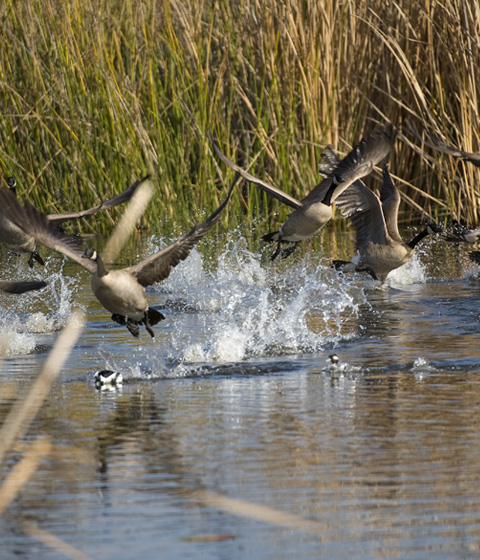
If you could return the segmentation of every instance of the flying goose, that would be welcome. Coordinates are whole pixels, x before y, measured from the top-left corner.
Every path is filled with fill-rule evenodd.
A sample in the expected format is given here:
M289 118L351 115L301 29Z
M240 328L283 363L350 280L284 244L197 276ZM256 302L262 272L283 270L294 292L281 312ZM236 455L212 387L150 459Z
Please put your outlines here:
M263 241L277 241L277 248L271 256L271 260L275 259L281 251L281 243L288 243L293 244L281 253L284 258L292 253L300 241L307 239L315 235L332 217L332 205L342 193L355 181L367 175L372 171L374 166L387 156L394 144L396 132L391 124L387 124L382 131L374 133L354 147L306 197L299 201L275 187L253 176L234 163L222 153L208 133L207 136L221 160L238 173L247 181L255 184L271 196L294 209L278 231L272 232L262 236Z
M46 282L42 281L10 281L0 280L0 290L4 291L8 293L20 294L26 292L34 290L38 290L47 286Z
M44 266L44 262L36 250L36 245L34 237L21 229L8 218L4 213L0 211L0 242L8 249L15 253L26 253L30 255L28 263L32 268L35 261ZM62 223L68 220L77 219L94 214L100 210L109 209L126 202L130 200L135 192L139 185L143 183L149 176L149 175L131 185L121 193L87 210L46 215L46 219L57 227ZM16 181L14 177L7 178L7 184L11 192L16 195ZM7 189L1 188L2 191Z
M63 254L78 263L92 274L91 287L94 294L102 305L112 313L112 320L126 327L134 337L139 337L139 325L144 325L153 339L154 333L151 327L165 318L163 314L149 306L144 294L146 287L168 277L172 268L187 257L194 246L217 222L230 197L239 175L237 174L223 203L202 223L194 227L191 231L168 246L135 265L122 269L108 270L100 255L90 247L83 253L71 238L53 225L48 218L27 201L21 206L12 192L6 189L0 189L0 204L5 215L22 230L35 238L37 242Z
M433 223L429 223L426 228L415 236L410 242L406 243L402 240L398 230L398 211L400 203L400 195L391 178L387 165L384 159L383 164L383 183L381 188L380 199L360 181L357 181L337 199L336 203L342 214L352 221L356 231L356 246L360 256L359 262L355 265L346 261L333 261L334 267L348 271L353 267L357 272L367 272L374 278L384 283L389 273L409 261L413 257L415 245L427 235L441 232L442 228Z

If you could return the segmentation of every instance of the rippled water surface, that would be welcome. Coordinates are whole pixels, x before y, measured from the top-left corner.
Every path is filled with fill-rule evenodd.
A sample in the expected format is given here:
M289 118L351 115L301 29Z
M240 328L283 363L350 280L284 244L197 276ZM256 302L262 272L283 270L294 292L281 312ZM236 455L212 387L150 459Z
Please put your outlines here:
M408 265L394 272L384 288L366 277L341 275L329 268L329 261L310 251L272 266L263 255L251 252L240 236L214 257L203 247L175 269L167 281L149 289L149 300L166 314L152 341L144 329L138 340L112 321L91 295L88 275L63 259L48 257L46 270L32 272L49 278L45 291L18 296L0 294L0 353L4 356L0 371L0 416L2 422L14 401L26 393L73 309L84 309L87 323L64 368L26 436L26 443L45 433L53 439L53 449L0 520L0 558L58 558L70 557L103 559L172 558L479 558L480 542L480 269L467 260L468 249L434 242L424 247ZM93 384L93 371L106 368L121 371L126 381L120 389L98 391ZM2 276L32 275L20 258L11 258L3 265ZM6 458L3 475L18 461L24 448L18 443ZM159 246L151 239L142 250L146 254ZM328 355L337 352L340 363L333 368Z

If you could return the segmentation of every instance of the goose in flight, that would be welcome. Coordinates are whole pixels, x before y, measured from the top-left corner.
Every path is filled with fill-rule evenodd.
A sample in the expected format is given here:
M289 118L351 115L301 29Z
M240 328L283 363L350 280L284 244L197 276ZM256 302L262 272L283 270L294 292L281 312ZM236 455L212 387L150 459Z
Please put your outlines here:
M363 140L350 151L307 196L300 201L264 181L253 176L234 163L222 153L209 134L207 136L220 159L231 168L241 175L243 179L254 184L271 196L294 209L278 231L272 232L262 236L263 241L277 242L277 247L271 257L273 261L281 252L283 257L290 255L295 249L299 242L315 235L333 216L332 205L345 190L354 182L370 173L376 165L386 157L392 148L396 136L396 132L391 124L387 124L381 131L371 134L368 138ZM292 244L287 249L281 251L281 243L287 243Z
M0 189L0 204L6 217L22 230L33 237L37 242L65 255L82 266L92 274L91 287L94 294L102 305L111 313L113 321L126 326L133 336L139 337L139 325L144 324L152 339L155 335L151 327L166 317L148 304L145 295L145 288L168 277L172 268L187 257L192 249L219 220L222 212L228 202L239 175L237 174L223 203L202 223L192 228L189 232L158 252L136 264L122 269L109 270L96 250L89 248L83 253L72 239L59 230L48 218L27 201L21 206L13 193L7 189Z
M431 222L408 243L403 242L398 230L398 213L400 202L400 195L391 178L387 165L384 159L383 164L383 183L381 188L380 199L368 188L361 181L357 181L337 199L336 203L343 215L351 220L356 231L356 246L360 257L359 262L354 265L347 261L333 261L335 268L347 271L353 270L360 272L367 272L375 279L384 283L389 273L407 262L412 258L416 245L427 235L441 232L442 228ZM331 149L327 157L332 158L336 156Z
M6 248L15 253L25 253L29 254L28 264L32 268L35 261L44 266L43 260L37 252L35 238L21 229L6 216L4 212L0 211L0 241ZM94 214L101 210L109 209L126 202L130 200L137 189L149 176L149 175L140 180L135 182L121 193L89 209L64 213L52 214L46 216L47 220L57 227L62 223L68 220L77 219ZM9 177L7 180L8 189L11 193L16 195L16 181L14 177ZM1 191L8 190L4 188L0 188Z

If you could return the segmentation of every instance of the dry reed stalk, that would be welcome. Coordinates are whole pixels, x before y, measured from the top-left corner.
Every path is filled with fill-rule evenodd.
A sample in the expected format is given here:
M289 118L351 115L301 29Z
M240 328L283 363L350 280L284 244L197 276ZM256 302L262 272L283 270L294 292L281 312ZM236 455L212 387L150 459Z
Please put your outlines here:
M61 370L83 328L84 322L80 313L74 313L69 319L65 327L60 333L52 350L49 354L39 374L33 383L26 397L17 401L12 407L4 422L0 431L0 466L6 454L16 440L23 437L45 399L53 382Z
M277 526L282 526L292 530L298 530L319 535L325 534L329 527L320 523L292 514L286 513L280 510L264 506L260 506L248 501L230 498L213 492L205 491L194 491L193 497L207 506L235 515L244 517Z
M144 214L147 207L154 193L154 189L151 181L147 180L138 187L127 207L124 211L121 218L112 234L109 238L105 246L103 253L103 257L106 262L113 262L121 251L131 234L137 223Z
M341 153L388 119L401 130L406 119L467 151L480 150L480 33L478 4L461 0L315 1L276 0L212 3L195 0L160 3L155 0L112 2L37 0L28 3L6 0L0 7L0 30L5 38L0 58L0 93L4 107L0 129L0 168L14 176L39 208L92 205L131 175L140 175L151 162L163 173L157 201L147 212L147 221L166 234L164 223L190 223L198 211L218 204L214 166L203 148L202 131L211 130L223 146L234 146L250 160L262 148L256 171L300 199L318 180L317 166L323 147L328 143ZM473 222L480 220L479 170L453 163L450 158L399 139L390 168L405 179L404 205L424 205L422 190L429 194L433 212L445 216L446 209ZM275 205L253 190L245 201L232 200L230 215L262 216L274 216ZM117 211L82 223L90 232L113 225Z
M47 456L51 449L51 441L49 437L40 437L30 444L22 458L12 469L0 488L0 517L6 509L29 480L37 468L41 460Z
M37 539L47 546L54 550L58 553L64 555L64 556L73 560L92 560L92 558L54 535L53 534L42 529L37 524L30 522L23 522L22 525L23 530L29 535Z

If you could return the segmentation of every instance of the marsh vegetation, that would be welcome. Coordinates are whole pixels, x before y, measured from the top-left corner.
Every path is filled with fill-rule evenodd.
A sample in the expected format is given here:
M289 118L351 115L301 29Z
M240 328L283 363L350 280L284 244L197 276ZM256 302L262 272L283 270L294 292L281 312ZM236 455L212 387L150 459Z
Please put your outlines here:
M443 220L454 216L475 225L479 223L478 169L423 147L411 128L421 133L424 129L468 151L480 151L478 102L480 35L475 3L460 0L432 1L345 1L247 0L240 2L129 0L33 0L29 2L4 1L0 7L1 50L0 55L0 166L3 177L16 176L21 194L49 212L89 205L125 186L148 170L155 174L158 194L146 217L147 227L164 229L195 220L218 205L223 196L230 172L217 164L203 133L209 129L229 156L296 197L303 197L318 181L318 166L323 148L330 143L341 154L388 119L401 131L390 164L402 192L407 220L417 222L428 216ZM253 188L244 187L223 219L230 226L241 221L282 219L288 211ZM82 223L84 231L110 230L117 212Z

